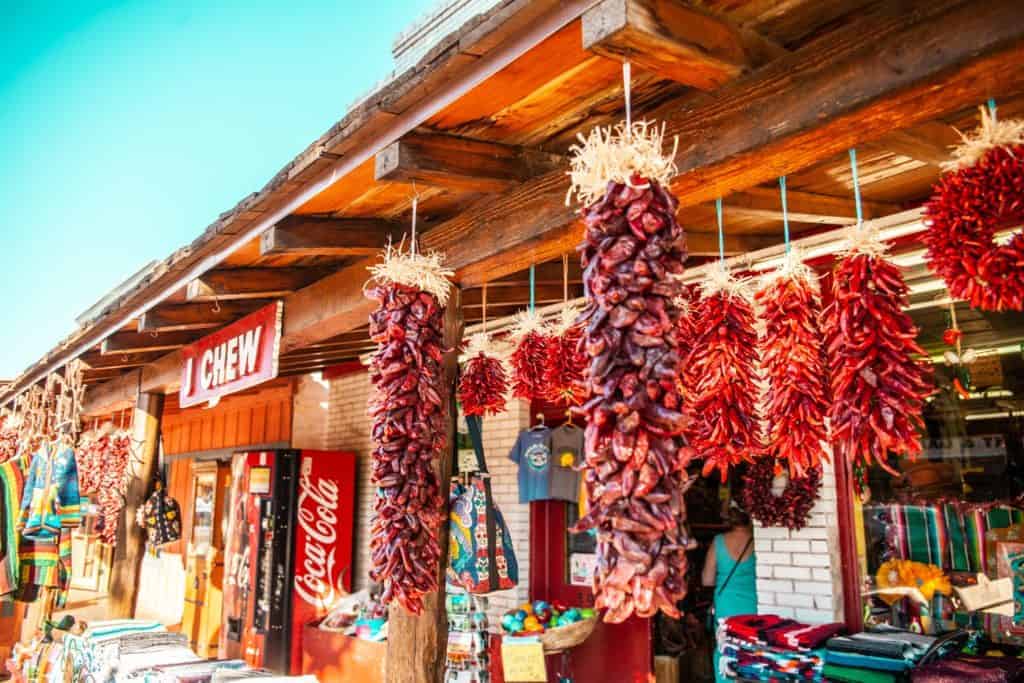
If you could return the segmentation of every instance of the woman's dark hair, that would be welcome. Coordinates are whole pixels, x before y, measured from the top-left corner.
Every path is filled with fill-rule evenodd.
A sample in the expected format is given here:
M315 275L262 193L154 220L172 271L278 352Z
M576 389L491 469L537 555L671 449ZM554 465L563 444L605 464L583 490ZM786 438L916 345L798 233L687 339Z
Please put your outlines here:
M731 528L740 527L751 526L751 518L748 513L735 505L730 505L726 514L726 521Z

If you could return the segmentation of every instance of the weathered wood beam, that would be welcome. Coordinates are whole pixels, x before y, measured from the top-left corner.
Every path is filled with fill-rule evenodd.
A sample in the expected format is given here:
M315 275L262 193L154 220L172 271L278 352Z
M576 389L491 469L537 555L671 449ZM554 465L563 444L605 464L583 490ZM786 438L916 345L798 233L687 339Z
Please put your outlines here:
M995 93L1018 91L1024 84L1024 22L1020 21L1020 3L1015 0L993 0L981 3L958 0L909 0L896 3L882 3L873 11L714 93L680 112L680 103L658 109L652 118L668 118L667 137L680 136L677 163L680 173L671 185L683 204L701 203L777 178L890 133L973 106Z
M154 332L206 329L221 326L249 313L266 304L269 300L240 300L209 303L191 303L160 306L145 313L139 318L139 332Z
M138 367L154 361L165 355L163 351L157 350L145 353L125 354L105 354L93 353L81 355L80 359L92 370L107 369L120 369Z
M236 268L213 270L188 283L186 290L186 300L194 302L265 298L274 298L286 295L323 277L327 272L321 268Z
M385 247L391 235L400 233L394 222L374 219L340 218L323 218L299 216L289 216L262 234L260 238L260 256L366 256L375 254Z
M463 191L488 193L501 192L516 184L560 167L565 163L563 157L525 148L440 134L411 134L393 143L377 153L375 161L375 178L379 181L396 181Z
M772 44L751 31L737 28L722 19L703 12L680 0L603 0L587 11L582 18L583 47L616 61L627 60L640 67L681 83L704 90L714 90L748 70L785 53L784 49Z
M849 225L856 222L856 207L852 197L837 197L791 190L787 190L787 205L789 221L796 223L834 225ZM778 221L783 219L780 193L777 188L755 187L730 194L723 198L724 214L769 221ZM861 201L865 219L896 213L901 209L898 205L874 201ZM686 207L682 212L684 216L699 212L713 218L714 207L703 205L699 207Z
M947 145L924 136L915 130L907 130L905 131L894 131L878 142L878 146L888 151L937 167L951 159L951 149Z
M200 338L201 334L193 331L179 331L158 333L119 332L112 335L101 343L101 354L134 354L173 350L191 343Z

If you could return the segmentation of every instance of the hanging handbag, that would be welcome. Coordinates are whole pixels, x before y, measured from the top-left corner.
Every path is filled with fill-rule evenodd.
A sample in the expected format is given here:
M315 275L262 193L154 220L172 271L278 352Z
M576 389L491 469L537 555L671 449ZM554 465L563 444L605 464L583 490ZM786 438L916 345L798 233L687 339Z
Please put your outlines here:
M447 577L448 582L469 592L479 594L512 588L518 584L518 567L508 528L492 497L490 476L487 472L482 443L481 422L480 416L467 416L466 420L478 468L474 473L463 473L461 481L453 478L450 495L449 529L450 535Z
M158 477L155 482L153 492L147 500L142 509L140 524L147 533L147 543L151 548L155 548L178 541L181 537L181 516L179 504L167 494L162 477Z

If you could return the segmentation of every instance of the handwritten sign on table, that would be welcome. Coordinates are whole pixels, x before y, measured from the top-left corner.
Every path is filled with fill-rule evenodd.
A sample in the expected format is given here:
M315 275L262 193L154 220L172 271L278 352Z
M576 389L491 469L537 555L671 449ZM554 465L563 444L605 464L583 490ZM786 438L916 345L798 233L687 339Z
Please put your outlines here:
M547 677L543 646L538 640L521 640L505 637L502 642L501 652L503 665L504 680L510 683L546 683Z

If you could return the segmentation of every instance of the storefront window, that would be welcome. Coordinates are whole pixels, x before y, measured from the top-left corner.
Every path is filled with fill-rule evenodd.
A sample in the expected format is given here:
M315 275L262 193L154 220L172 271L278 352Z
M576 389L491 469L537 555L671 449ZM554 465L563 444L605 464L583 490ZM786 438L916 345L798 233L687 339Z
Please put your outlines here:
M915 459L901 458L890 461L899 476L893 476L876 466L864 471L854 471L854 481L861 484L860 496L854 496L862 585L862 603L866 624L884 622L934 633L965 626L981 627L997 640L1022 642L1024 630L1012 627L1012 602L993 609L992 603L1009 596L1010 581L1003 581L981 605L963 590L978 582L978 573L993 581L1010 577L1009 556L1024 549L1024 460L1021 437L1021 417L1024 413L1024 317L1019 313L980 312L958 303L955 310L941 300L911 301L910 313L921 330L918 340L933 359L937 392L926 406L922 456Z

